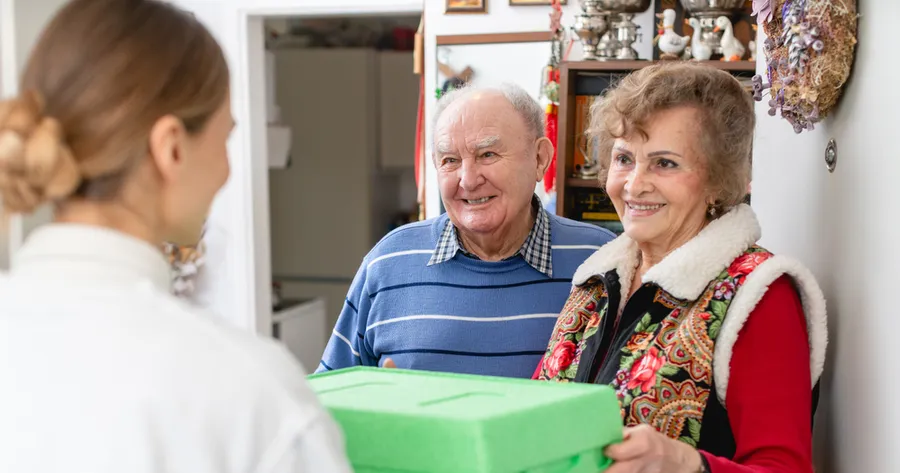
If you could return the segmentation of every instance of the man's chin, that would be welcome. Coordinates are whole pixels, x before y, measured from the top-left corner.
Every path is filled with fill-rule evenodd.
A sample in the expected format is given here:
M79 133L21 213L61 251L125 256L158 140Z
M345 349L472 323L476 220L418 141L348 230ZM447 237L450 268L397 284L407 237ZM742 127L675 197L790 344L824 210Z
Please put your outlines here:
M478 234L485 234L490 233L497 229L499 226L497 219L491 218L484 218L487 216L481 215L471 215L471 213L463 213L460 217L459 222L455 224L458 229L468 232Z

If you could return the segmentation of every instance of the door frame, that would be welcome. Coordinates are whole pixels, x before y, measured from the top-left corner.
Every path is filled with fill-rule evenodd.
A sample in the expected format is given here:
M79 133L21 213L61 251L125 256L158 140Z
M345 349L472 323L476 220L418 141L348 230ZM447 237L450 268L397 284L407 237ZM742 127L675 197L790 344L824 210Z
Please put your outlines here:
M226 249L223 261L208 261L206 275L210 277L209 292L203 299L206 306L235 326L267 336L271 335L271 254L266 126L266 96L264 19L274 17L372 16L377 15L422 14L425 0L169 0L191 11L212 31L222 46L231 67L231 107L237 125L228 143L232 176L215 201L210 216L210 224L219 228ZM214 245L216 241L208 241L207 246Z
M0 0L0 93L5 100L19 94L19 86L18 55L17 51L18 43L16 32L15 0ZM0 229L9 232L5 235L7 256L7 261L11 262L13 255L18 251L24 237L24 217L17 214L8 216L4 214L0 217L7 220L0 225Z

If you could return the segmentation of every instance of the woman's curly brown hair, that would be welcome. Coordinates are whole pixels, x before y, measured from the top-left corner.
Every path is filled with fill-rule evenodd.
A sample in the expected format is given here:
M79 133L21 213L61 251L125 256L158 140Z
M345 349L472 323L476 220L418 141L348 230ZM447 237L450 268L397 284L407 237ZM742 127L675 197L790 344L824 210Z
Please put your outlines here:
M646 125L658 112L677 107L687 106L696 108L698 121L696 128L698 137L696 151L706 159L708 186L716 197L714 208L721 214L736 206L746 197L751 176L752 143L755 124L754 104L751 96L730 73L700 64L676 61L649 66L629 74L592 106L589 136L597 141L599 149L600 184L605 187L614 140L638 134L647 140Z

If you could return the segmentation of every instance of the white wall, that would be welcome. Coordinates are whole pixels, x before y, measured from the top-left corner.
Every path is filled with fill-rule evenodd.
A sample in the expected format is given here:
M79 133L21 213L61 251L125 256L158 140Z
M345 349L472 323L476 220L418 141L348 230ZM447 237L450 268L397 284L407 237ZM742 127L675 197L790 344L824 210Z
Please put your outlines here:
M896 191L900 168L900 155L896 142L900 97L895 80L900 69L892 58L896 19L900 18L900 4L894 1L862 0L858 52L852 77L838 110L816 131L797 136L785 120L767 116L765 103L758 105L759 124L755 143L753 205L759 214L764 232L763 243L772 250L796 256L811 267L825 290L829 308L830 347L817 423L816 454L820 472L900 472L900 454L895 427L900 423L900 407L895 400L899 385L894 361L900 321L895 300L900 230L895 209L900 200ZM824 164L824 151L829 138L836 138L839 158L834 174L828 174Z
M547 65L551 46L549 42L528 42L524 43L490 44L444 45L437 47L437 57L456 72L461 72L467 67L471 67L474 73L470 82L475 85L496 85L506 82L513 83L522 87L534 97L540 100L543 71ZM435 82L429 92L442 86L447 77L438 72Z
M20 75L23 74L30 54L44 28L54 14L69 0L16 0L15 4L17 65ZM22 217L23 236L25 237L37 227L51 221L53 217L53 207L48 204L37 209L30 215Z
M13 0L0 0L0 92L5 98L10 84L15 81L15 51L14 36L15 20ZM9 243L10 223L9 219L2 211L2 200L0 200L0 271L6 271L9 266Z
M0 41L2 45L0 49L0 66L3 70L2 75L2 97L11 97L18 93L20 79L28 60L29 55L43 29L58 9L62 7L66 0L1 0L0 5ZM52 207L46 204L30 216L15 217L0 223L0 270L8 267L10 251L15 251L24 236L37 226L52 220Z
M445 0L425 0L425 84L431 86L436 83L436 36L441 35L545 31L549 29L549 14L552 9L548 6L510 6L507 0L488 0L488 14L445 14ZM432 132L430 122L430 111L435 108L436 99L432 89L426 92L426 161L426 217L438 216L440 209L436 171L430 163ZM641 58L651 58L653 49L652 40L656 33L654 25L653 6L648 11L636 16L634 20L641 27L642 41L634 45ZM579 0L570 0L563 8L562 26L571 27L574 23L574 16L581 11ZM580 59L580 43L576 43L570 60ZM543 58L549 60L549 50Z
M9 220L4 216L0 215L0 271L6 271L9 267L9 254L8 250L9 242ZM2 206L1 202L0 206Z
M20 71L24 71L30 51L34 46L44 28L52 17L68 0L15 0L16 37L17 41L16 47L18 54L16 62Z

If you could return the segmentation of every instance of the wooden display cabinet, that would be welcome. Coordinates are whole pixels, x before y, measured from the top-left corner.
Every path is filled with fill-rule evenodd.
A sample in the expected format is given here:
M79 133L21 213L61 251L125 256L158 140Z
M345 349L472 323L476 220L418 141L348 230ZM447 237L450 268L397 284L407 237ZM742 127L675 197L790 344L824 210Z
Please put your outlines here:
M593 61L565 62L560 65L560 80L556 191L557 195L557 214L575 220L586 221L610 228L614 231L620 231L618 219L606 195L596 180L579 178L576 172L576 155L582 154L583 145L578 142L582 139L586 116L578 117L579 113L593 97L601 96L609 87L631 72L655 63L655 61ZM750 88L750 78L755 74L755 61L722 62L713 60L702 62L706 65L731 72Z

